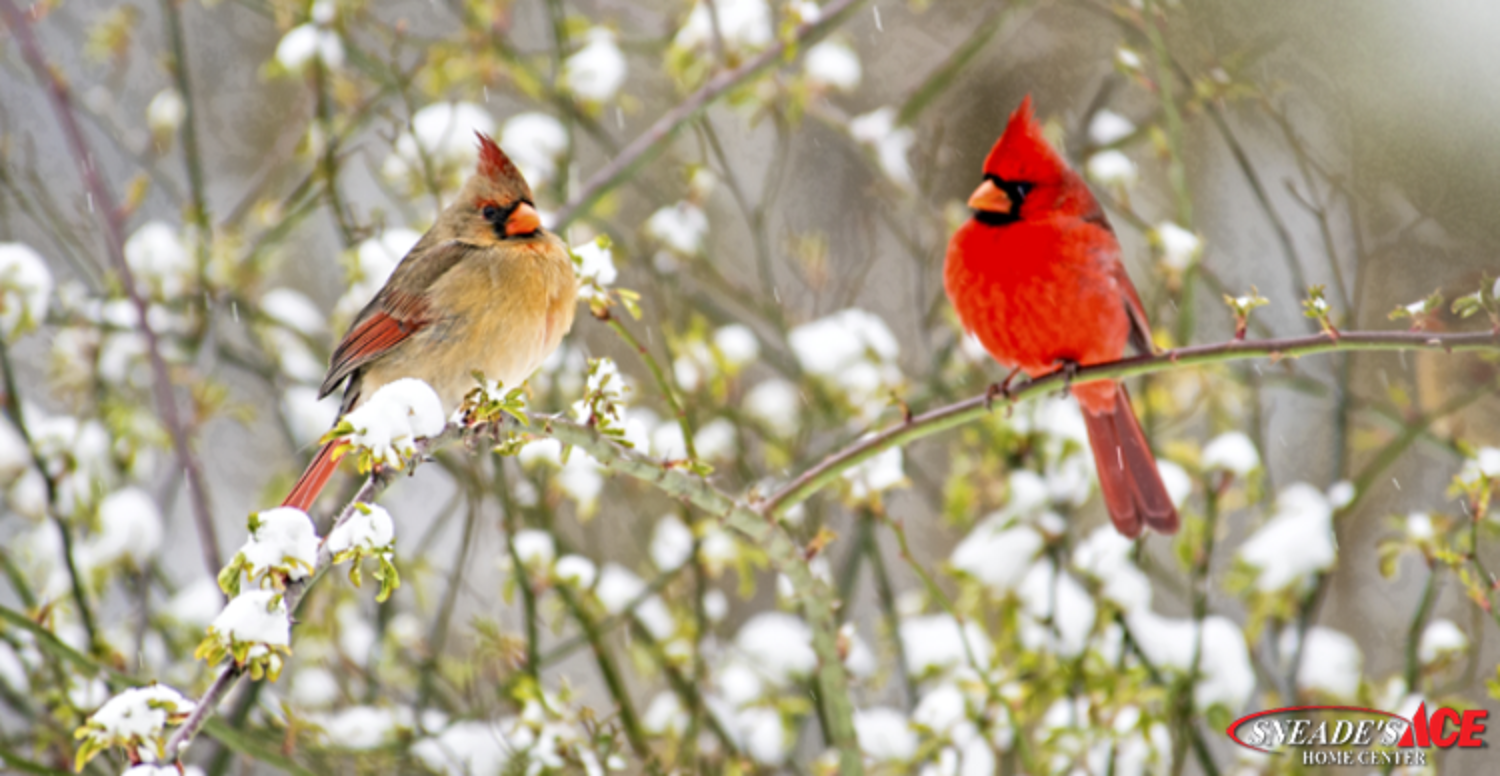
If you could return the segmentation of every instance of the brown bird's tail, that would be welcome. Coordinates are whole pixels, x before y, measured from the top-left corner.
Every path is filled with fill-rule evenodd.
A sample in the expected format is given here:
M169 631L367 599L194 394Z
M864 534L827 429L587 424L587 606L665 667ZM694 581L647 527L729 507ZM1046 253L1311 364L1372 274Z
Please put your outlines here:
M292 507L306 511L311 507L334 472L347 444L345 440L335 440L324 445L317 453L283 502L282 507Z
M1173 534L1179 529L1179 517L1161 478L1153 455L1131 405L1129 396L1123 383L1114 383L1114 406L1096 413L1085 407L1083 413L1105 503L1116 529L1126 537L1136 538L1144 526L1163 534Z

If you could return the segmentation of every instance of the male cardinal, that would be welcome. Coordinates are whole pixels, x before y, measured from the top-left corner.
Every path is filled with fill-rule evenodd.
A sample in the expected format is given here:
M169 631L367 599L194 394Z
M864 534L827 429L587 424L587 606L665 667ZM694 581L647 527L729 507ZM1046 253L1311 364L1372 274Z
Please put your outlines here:
M983 164L984 179L967 202L974 215L953 235L946 257L945 286L963 324L995 359L1033 378L1053 371L1117 360L1128 342L1139 351L1152 352L1150 328L1139 298L1120 259L1120 247L1104 213L1079 175L1050 147L1033 117L1029 95L1011 117L1007 128ZM1105 503L1117 531L1134 539L1145 525L1166 535L1176 531L1180 521L1122 383L1098 379L1070 386L1082 409Z
M475 371L510 388L521 384L556 348L574 320L577 285L568 248L562 240L541 226L530 188L518 169L491 138L479 133L478 168L436 222L401 261L383 287L355 319L334 352L319 398L345 384L341 413L349 412L387 383L407 377L422 379L434 388L448 412L455 410L474 383ZM306 510L311 506L336 468L344 443L338 439L322 447L282 504Z

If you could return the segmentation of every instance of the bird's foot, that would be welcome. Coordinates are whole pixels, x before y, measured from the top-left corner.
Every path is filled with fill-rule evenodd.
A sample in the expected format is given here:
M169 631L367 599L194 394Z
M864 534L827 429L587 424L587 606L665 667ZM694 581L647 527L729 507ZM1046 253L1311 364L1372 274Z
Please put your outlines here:
M1000 382L992 384L987 388L985 396L985 407L987 411L992 410L994 401L997 397L1003 397L1008 403L1012 401L1011 384L1021 370L1017 367L1011 370L1009 374Z
M1081 365L1076 361L1066 358L1055 361L1059 365L1057 371L1062 373L1063 377L1063 381L1062 392L1065 397L1071 395L1072 383L1076 377Z

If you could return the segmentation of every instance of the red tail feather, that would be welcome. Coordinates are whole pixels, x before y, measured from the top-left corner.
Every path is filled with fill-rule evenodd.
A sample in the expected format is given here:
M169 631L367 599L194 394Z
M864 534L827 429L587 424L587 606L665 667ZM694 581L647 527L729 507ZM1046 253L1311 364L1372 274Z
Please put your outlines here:
M323 446L300 477L281 505L285 507L291 507L307 511L315 501L330 478L337 469L338 462L346 445L343 441L334 441Z
M1132 539L1141 533L1143 525L1163 534L1174 534L1179 526L1179 517L1162 480L1149 446L1131 406L1124 384L1116 384L1114 407L1096 414L1085 408L1084 416L1106 507L1117 530Z

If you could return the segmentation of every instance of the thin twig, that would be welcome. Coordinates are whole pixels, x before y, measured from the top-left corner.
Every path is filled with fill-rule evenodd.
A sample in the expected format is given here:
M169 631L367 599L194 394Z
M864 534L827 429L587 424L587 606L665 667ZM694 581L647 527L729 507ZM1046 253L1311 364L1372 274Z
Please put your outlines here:
M793 47L804 47L824 37L840 24L864 0L836 0L823 8L818 22L801 25L789 39L784 39L732 70L720 72L689 97L663 115L642 134L624 148L617 157L598 171L557 213L557 230L561 230L574 219L585 213L606 194L628 178L640 167L655 157L676 133L720 97L764 70L785 61L786 54Z

